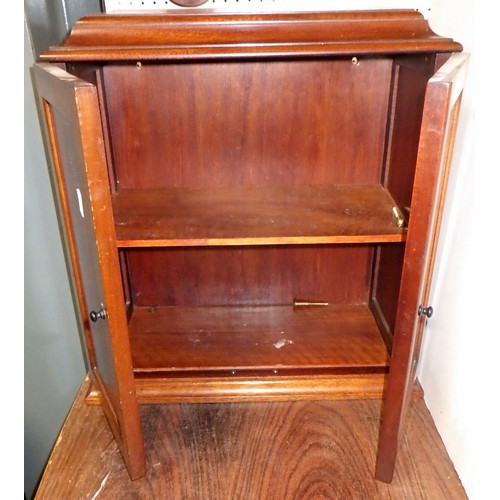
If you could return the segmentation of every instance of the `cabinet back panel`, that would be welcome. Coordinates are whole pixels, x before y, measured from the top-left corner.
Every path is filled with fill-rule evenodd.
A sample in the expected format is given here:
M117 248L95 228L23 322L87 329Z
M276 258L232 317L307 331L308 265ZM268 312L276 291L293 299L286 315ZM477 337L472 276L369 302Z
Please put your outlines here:
M136 249L127 251L129 270L134 304L138 306L194 306L291 304L294 298L323 301L340 304L359 304L368 302L372 249L370 245L331 245L315 247L311 246L296 246L217 248Z
M339 60L184 63L104 66L103 71L114 158L120 188L196 187L255 185L285 185L351 183L380 183L391 76L392 59L372 59L360 57L357 64L353 64L350 58Z

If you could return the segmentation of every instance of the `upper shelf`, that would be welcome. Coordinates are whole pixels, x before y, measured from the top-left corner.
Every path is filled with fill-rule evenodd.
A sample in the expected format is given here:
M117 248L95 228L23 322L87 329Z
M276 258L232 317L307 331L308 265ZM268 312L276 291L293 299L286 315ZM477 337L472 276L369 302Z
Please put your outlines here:
M151 190L121 190L113 195L113 203L117 242L120 247L256 245L400 242L405 239L405 230L399 227L393 213L394 201L388 192L381 185L335 185L331 186L280 186L196 189L174 188Z
M410 10L388 10L300 13L230 14L199 10L141 14L107 14L85 17L78 21L64 43L56 47L52 47L40 57L42 61L110 61L165 60L180 59L278 57L379 54L454 52L461 51L463 47L451 39L438 36L430 28L428 23L420 13Z

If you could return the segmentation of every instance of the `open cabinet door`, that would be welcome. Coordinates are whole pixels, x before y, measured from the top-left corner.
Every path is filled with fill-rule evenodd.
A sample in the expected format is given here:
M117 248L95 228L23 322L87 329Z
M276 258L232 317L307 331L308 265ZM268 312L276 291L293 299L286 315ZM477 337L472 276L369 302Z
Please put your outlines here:
M428 82L426 91L418 151L410 217L409 221L398 308L388 381L385 396L376 469L376 478L389 483L393 476L399 438L416 378L416 372L424 327L433 312L428 300L447 182L453 147L457 121L467 64L467 54L454 54L448 60Z
M43 63L34 66L35 82L44 114L46 138L50 147L53 180L57 184L59 209L64 224L76 291L85 333L92 378L100 391L102 407L117 441L132 480L145 474L145 465L142 436L135 390L124 297L121 281L119 259L116 244L104 145L97 91L94 85L77 78L54 65Z

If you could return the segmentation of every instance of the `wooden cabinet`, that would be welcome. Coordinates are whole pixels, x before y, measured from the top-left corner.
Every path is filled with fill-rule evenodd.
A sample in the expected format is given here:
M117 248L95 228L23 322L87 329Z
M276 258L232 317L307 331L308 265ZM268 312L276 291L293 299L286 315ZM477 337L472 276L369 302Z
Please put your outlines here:
M81 19L63 44L44 53L33 71L45 117L46 131L87 343L88 355L96 390L88 399L101 402L133 480L146 471L137 403L196 402L385 397L376 478L391 481L398 439L412 390L423 328L432 311L428 291L466 63L460 44L434 34L417 11L393 11L244 15L178 11L167 15L103 15Z

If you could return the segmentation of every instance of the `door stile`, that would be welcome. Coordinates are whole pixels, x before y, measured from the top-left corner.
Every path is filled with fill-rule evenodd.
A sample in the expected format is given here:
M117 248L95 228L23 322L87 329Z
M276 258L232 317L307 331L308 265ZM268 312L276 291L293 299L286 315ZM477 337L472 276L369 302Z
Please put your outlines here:
M423 283L419 304L427 305L429 300L435 261L437 251L446 194L456 133L457 124L461 101L461 94L452 108L451 117L445 142L445 159L443 167L443 173L441 181L441 185L438 190L438 199L436 205L435 227L433 231L432 240L430 246L425 273L426 278ZM420 314L417 323L417 331L412 361L412 369L409 376L409 384L413 384L416 380L416 373L421 352L421 347L425 326L427 322L427 316ZM411 392L405 394L406 399L411 398ZM404 407L409 403L406 400Z
M94 229L101 270L102 282L106 303L107 317L115 365L119 402L111 401L110 392L101 375L99 366L94 369L99 388L104 389L104 396L112 409L116 409L116 402L120 407L120 412L116 412L120 426L120 433L124 447L142 451L143 446L134 381L127 320L116 240L107 170L102 167L106 164L102 132L97 140L93 140L96 129L89 124L101 124L98 102L95 87L78 89L75 95L80 121L81 139L87 172L91 206L94 218ZM135 469L143 470L136 464L138 451L126 453L125 460L132 476ZM99 213L108 215L100 218Z
M429 81L426 92L418 151L410 217L409 221L395 332L384 404L375 477L389 483L393 476L399 438L407 412L415 379L423 332L427 317L419 312L419 306L426 307L428 298L439 233L456 128L468 57L466 54L454 54Z

